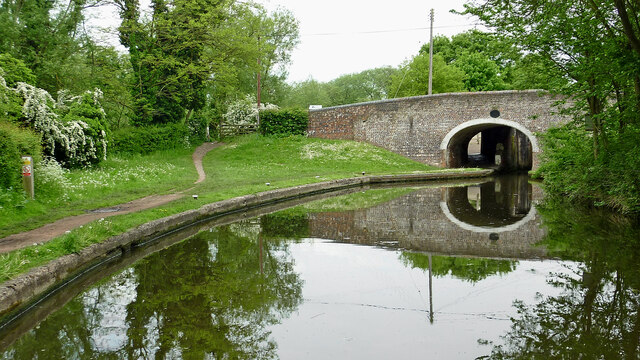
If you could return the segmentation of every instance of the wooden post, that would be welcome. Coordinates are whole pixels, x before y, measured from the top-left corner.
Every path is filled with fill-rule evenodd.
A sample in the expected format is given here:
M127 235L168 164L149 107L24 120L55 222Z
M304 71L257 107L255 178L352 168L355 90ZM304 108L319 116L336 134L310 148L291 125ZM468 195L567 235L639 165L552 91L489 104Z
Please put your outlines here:
M22 175L23 187L29 199L34 199L34 181L33 164L33 160L31 156L22 156Z

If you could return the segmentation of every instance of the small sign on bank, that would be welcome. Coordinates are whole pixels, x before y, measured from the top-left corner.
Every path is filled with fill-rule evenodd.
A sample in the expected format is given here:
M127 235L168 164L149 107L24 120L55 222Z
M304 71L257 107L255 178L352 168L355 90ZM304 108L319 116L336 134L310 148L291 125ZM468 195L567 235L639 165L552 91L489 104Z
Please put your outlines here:
M29 199L34 199L34 183L33 164L33 160L31 156L22 156L22 173L23 187Z

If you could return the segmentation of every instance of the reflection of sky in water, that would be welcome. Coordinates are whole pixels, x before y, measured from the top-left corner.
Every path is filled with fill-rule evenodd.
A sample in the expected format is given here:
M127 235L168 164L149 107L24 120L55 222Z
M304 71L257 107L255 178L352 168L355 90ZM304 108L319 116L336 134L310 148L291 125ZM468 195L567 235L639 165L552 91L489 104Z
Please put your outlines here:
M411 358L421 355L429 355L435 358L471 358L489 353L491 348L477 344L479 339L495 340L510 328L509 317L517 315L511 303L517 298L533 304L537 292L554 295L560 292L546 283L546 276L552 272L568 272L560 261L521 261L514 271L506 275L489 277L475 283L446 276L433 279L434 324L429 324L429 304L428 273L419 269L406 268L399 259L399 252L376 248L334 243L317 239L291 245L290 250L296 261L295 271L300 274L305 283L303 290L304 302L292 316L273 328L272 336L278 344L279 354L282 359L316 359L339 358L366 359Z
M137 280L134 273L133 268L130 268L113 277L111 281L105 286L94 287L88 291L82 296L82 300L87 319L97 319L97 324L90 327L92 333L91 338L97 352L113 352L123 348L128 340L127 331L128 327L126 323L127 305L136 299L136 292ZM97 317L90 316L89 312L95 312L99 314Z
M519 318L513 303L517 299L534 306L549 297L564 298L567 288L550 286L551 274L565 274L573 280L577 313L582 315L582 288L589 280L610 272L573 262L525 260L546 257L546 251L532 251L530 245L543 238L535 210L527 214L537 218L512 232L500 232L499 239L467 229L441 211L442 204L449 209L445 196L451 195L473 213L489 208L490 214L523 216L530 207L529 196L512 196L514 188L502 183L498 190L494 184L475 186L448 192L439 188L391 193L374 193L372 205L344 212L308 213L294 209L211 229L154 254L89 289L19 340L18 353L9 348L0 358L24 359L55 349L58 344L68 348L67 358L122 358L131 350L132 358L152 358L166 349L165 358L190 357L199 349L210 357L212 351L233 358L261 358L255 354L275 355L272 345L277 345L277 354L283 359L307 359L470 358L489 354L493 348L478 341L485 339L500 344L502 335L513 333L510 317ZM584 227L566 247L560 238L550 244L573 250L586 237L593 241L582 252L611 244L611 229L605 231L600 245L592 236L600 225L597 219L583 222ZM615 294L614 282L604 279L598 290ZM571 235L579 225L571 223L553 234ZM382 243L400 247L404 251L367 246ZM371 194L359 193L351 197L365 203ZM433 272L430 304L429 263ZM331 210L344 200L330 199ZM530 190L523 181L518 188L526 193ZM565 224L566 218L561 222L550 221L546 226ZM501 204L509 211L494 211ZM239 352L224 352L235 345ZM430 305L435 313L430 323ZM572 207L569 219L576 220Z

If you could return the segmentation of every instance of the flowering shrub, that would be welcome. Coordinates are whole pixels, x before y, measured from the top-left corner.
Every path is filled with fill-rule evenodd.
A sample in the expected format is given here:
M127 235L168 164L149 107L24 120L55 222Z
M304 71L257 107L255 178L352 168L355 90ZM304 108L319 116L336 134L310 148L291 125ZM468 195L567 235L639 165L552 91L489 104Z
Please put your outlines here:
M257 124L257 113L258 115L257 103L251 94L234 102L229 105L227 111L223 116L226 123L236 125L244 125ZM274 110L279 109L277 105L270 104L260 104L260 111L267 110Z
M59 200L68 201L69 197L67 191L71 185L68 176L69 170L64 168L54 159L49 157L37 164L35 171L38 175L35 177L36 187L40 193L46 192L49 197L55 197L57 202Z
M82 96L70 97L66 92L62 92L56 102L47 91L23 82L18 82L16 88L11 90L20 95L24 101L22 108L22 114L26 123L42 134L45 153L56 158L59 162L68 167L79 167L96 163L106 158L107 148L107 130L104 111L100 105L99 101L102 95L101 90L87 91Z

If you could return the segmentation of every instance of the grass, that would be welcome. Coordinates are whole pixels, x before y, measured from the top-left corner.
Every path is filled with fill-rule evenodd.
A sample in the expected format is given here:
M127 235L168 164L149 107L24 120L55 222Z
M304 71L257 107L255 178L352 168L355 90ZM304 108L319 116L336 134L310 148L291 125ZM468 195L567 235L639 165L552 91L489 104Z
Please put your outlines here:
M94 168L79 170L66 171L62 174L48 174L44 180L36 168L35 174L37 181L36 200L7 205L0 203L0 238L15 233L33 229L62 218L83 213L86 210L116 205L149 195L167 193L174 189L182 189L192 184L197 175L191 159L192 149L177 149L179 150L163 151L146 156L111 157Z
M191 162L191 151L162 152L143 157L115 158L106 162L96 169L67 173L65 177L73 189L66 201L60 203L40 201L20 209L15 207L2 209L2 234L26 230L35 226L27 225L30 214L38 214L38 225L53 221L58 218L98 207L112 205L154 193L183 190L192 187L183 198L159 207L131 214L116 216L93 222L46 243L0 255L0 283L56 258L71 253L155 219L196 208L203 204L261 191L341 178L360 176L363 171L369 174L392 174L436 171L437 168L419 163L371 145L348 141L334 141L301 137L275 138L250 135L231 140L225 145L211 151L202 161L208 178L202 183L192 186L197 174ZM199 201L192 200L190 194L198 194ZM16 218L10 220L4 219L6 214ZM142 180L141 174L146 174L148 180Z

